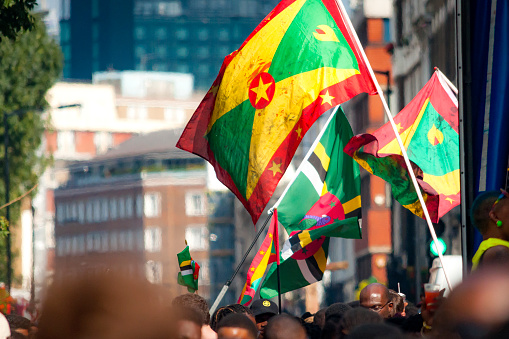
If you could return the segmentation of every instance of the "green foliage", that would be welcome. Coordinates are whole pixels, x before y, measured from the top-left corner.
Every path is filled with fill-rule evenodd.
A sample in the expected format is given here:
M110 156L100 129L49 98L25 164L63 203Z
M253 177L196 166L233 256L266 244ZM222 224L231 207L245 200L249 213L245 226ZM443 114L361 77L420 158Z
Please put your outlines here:
M36 0L0 0L0 41L2 41L4 37L11 39L15 39L16 35L23 30L32 30L34 23L34 19L30 12L34 7L36 3Z
M47 105L45 98L46 92L58 79L61 73L63 65L63 57L59 47L46 33L44 24L36 17L32 31L23 31L13 40L3 39L0 43L0 205L4 204L5 189L4 184L4 165L5 147L3 141L4 130L2 122L4 114L11 114L7 119L9 135L9 147L8 151L10 174L10 200L19 196L35 185L47 164L47 159L37 151L41 143L45 125L40 113ZM5 261L4 241L0 240L0 281L4 281ZM10 219L13 226L19 218L19 202L10 206ZM0 215L5 215L5 209L2 209ZM16 110L22 114L12 114Z

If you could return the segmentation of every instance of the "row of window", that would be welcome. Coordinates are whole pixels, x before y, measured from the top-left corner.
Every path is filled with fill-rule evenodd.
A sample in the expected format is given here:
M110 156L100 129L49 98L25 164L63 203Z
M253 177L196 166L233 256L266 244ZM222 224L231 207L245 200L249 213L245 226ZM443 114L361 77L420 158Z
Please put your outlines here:
M196 36L190 36L190 29L183 27L175 28L164 26L153 28L141 25L137 25L134 30L134 36L136 40L144 40L156 38L158 40L165 40L171 37L181 41L187 40L191 38L201 41L206 41L212 38L215 40L224 41L230 41L231 37L231 33L229 27L225 26L220 26L215 28L203 27L192 30L196 32ZM237 32L239 29L235 29L235 37L241 38Z
M138 230L106 231L88 232L90 233L56 238L56 256L82 255L88 253L101 253L123 251L137 251L158 252L161 250L162 238L162 232L160 227L150 227L143 230Z
M56 132L57 140L57 147L56 151L60 153L70 153L74 154L76 151L76 132L67 130L61 130ZM102 153L106 151L113 146L113 137L112 133L106 132L95 132L93 138L94 145L96 153Z
M133 217L135 212L137 218L146 217L158 217L161 212L161 198L159 193L146 193L143 198L141 194L137 195L135 200L132 196L126 196L107 198L92 198L85 201L79 201L56 203L56 216L58 224L63 224L72 222L87 223L94 223L103 222L120 219L129 219Z

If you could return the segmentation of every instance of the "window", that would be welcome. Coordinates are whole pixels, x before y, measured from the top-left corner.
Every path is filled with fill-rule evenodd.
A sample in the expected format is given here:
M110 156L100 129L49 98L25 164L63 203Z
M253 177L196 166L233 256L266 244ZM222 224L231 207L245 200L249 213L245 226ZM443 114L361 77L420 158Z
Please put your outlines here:
M127 248L130 252L131 251L134 249L134 233L132 230L128 230L127 233L126 238L126 242Z
M198 31L198 38L199 40L204 41L208 39L209 37L209 33L208 29L204 27L205 28L200 28Z
M146 251L149 252L159 252L161 249L161 241L162 235L161 228L157 227L152 227L145 229L144 236L144 246Z
M208 249L208 230L206 226L202 225L198 225L196 226L191 226L186 229L185 234L185 238L191 250L204 250Z
M118 199L118 215L120 219L126 218L125 217L125 202L123 197L122 197Z
M141 194L138 194L136 198L136 215L139 219L140 218L143 216L143 199Z
M135 232L136 249L139 251L144 251L144 234L143 230L139 230Z
M77 253L80 254L84 254L85 252L85 237L84 235L81 235L77 236Z
M182 73L188 73L189 71L189 65L181 63L180 62L177 66L177 72Z
M201 46L203 47L199 47L197 52L199 57L204 59L209 57L209 48L205 46Z
M74 131L58 131L57 134L57 148L58 152L66 154L69 153L74 153L75 151L75 136Z
M126 217L128 218L132 218L133 216L133 198L130 196L128 196L127 198L126 196L125 203Z
M72 207L70 203L66 203L65 206L65 211L66 209L65 216L65 221L67 222L72 220Z
M77 254L78 248L78 238L75 236L73 237L72 238L71 252L73 255Z
M77 203L75 202L74 201L71 205L71 220L73 221L77 221L78 219L78 212Z
M189 54L188 48L186 47L180 46L182 47L178 47L176 51L177 56L181 58L186 58Z
M199 277L199 281L201 285L209 285L210 283L210 278L209 261L204 259L205 260L201 260L199 264L200 264Z
M136 40L141 40L145 39L146 35L146 28L142 26L136 26L134 30L134 35Z
M160 27L156 29L155 33L155 37L160 40L166 39L167 37L167 28L165 27Z
M60 225L61 224L64 222L65 216L65 212L64 207L62 203L60 203L56 205L56 209L57 221Z
M101 251L103 252L107 252L109 249L109 236L107 232L102 232L100 233L101 245Z
M196 193L188 192L185 198L185 202L186 214L190 216L195 216L204 215L205 213L205 201L204 197L202 193Z
M108 219L108 199L104 198L102 199L101 200L101 221L107 221Z
M86 246L87 252L92 252L93 250L93 235L92 233L88 233L86 236Z
M98 199L94 199L93 202L93 208L94 222L100 222L101 220L101 201Z
M175 37L179 40L184 40L188 38L188 30L185 28L178 28L175 33Z
M159 194L157 193L147 193L144 197L144 213L146 217L156 217L160 215L161 209L161 199Z
M160 46L156 46L155 51L156 55L160 58L162 59L166 58L167 54L167 47L164 45L158 45Z
M79 202L78 207L78 219L80 223L84 223L85 221L85 206L84 202Z
M119 238L118 245L120 251L122 251L126 250L126 232L124 231L120 231L119 234Z
M112 147L113 143L113 138L111 133L107 132L98 132L94 133L94 144L96 151L97 154L103 153L105 152Z
M117 251L118 249L118 232L114 231L110 233L110 247L111 251Z
M63 254L63 243L61 238L58 238L56 241L56 255L58 256L62 256Z
M71 254L72 248L72 239L70 237L66 237L65 240L65 255L67 255Z
M220 28L218 33L218 37L220 41L228 41L229 39L229 32L227 28Z
M87 200L86 211L86 219L87 223L92 223L93 221L93 207L92 202L90 199L88 202Z
M163 263L150 260L146 262L146 277L149 282L154 284L158 284L162 282L162 264Z
M110 206L110 216L111 220L116 220L117 218L117 202L115 198L111 198L109 202Z
M93 250L97 252L99 252L101 249L101 234L99 233L93 233Z

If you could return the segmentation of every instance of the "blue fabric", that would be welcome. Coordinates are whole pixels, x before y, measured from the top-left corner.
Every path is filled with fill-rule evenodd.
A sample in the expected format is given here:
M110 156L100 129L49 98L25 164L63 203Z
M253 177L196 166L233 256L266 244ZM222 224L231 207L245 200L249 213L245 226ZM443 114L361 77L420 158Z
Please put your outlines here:
M509 0L497 0L493 58L493 72L491 90L489 121L489 134L487 158L487 168L486 191L497 190L504 187L507 173L507 164L509 153L509 133L507 129L509 125L509 64L507 60L509 53ZM489 40L492 0L472 0L472 37L471 42L472 88L473 136L474 152L473 156L475 176L475 192L478 193L479 186L483 139L488 62ZM476 249L483 239L478 232L475 243Z

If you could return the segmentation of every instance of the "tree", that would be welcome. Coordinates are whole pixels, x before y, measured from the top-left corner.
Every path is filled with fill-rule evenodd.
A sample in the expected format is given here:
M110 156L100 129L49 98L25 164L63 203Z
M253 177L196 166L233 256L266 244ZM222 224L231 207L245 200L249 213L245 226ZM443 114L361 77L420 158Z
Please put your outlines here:
M31 30L34 24L34 18L30 13L36 4L36 0L0 0L0 42L5 37L10 39L14 39L18 33L23 30Z
M28 112L18 115L12 115L8 117L9 135L10 194L11 200L17 197L35 185L47 164L47 160L42 152L38 152L45 128L45 124L40 113L47 105L45 97L47 91L57 80L61 74L63 65L63 57L59 46L47 34L43 23L36 15L32 31L23 31L14 39L1 39L0 44L0 122L4 114L8 114L18 110L24 110ZM0 138L0 201L3 206L5 193L4 179L4 163L5 149L2 138ZM5 281L6 274L5 263L6 259L5 248L0 248L0 281ZM11 225L15 225L19 217L20 203L11 205L11 213L10 217ZM5 132L2 124L0 124L0 136ZM5 215L5 209L0 211L0 215ZM1 246L5 247L5 241L0 241Z

